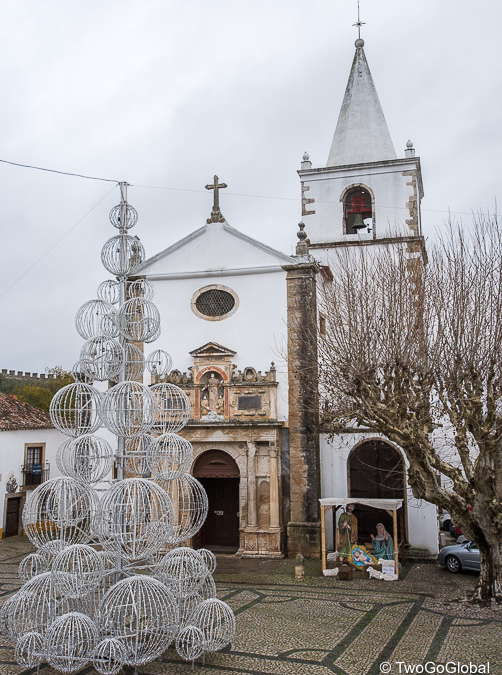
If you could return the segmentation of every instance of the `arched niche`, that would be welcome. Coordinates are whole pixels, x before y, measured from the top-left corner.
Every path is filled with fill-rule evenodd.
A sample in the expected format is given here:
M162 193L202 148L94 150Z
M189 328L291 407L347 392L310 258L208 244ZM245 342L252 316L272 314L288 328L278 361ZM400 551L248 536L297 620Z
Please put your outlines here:
M375 236L375 199L373 191L368 186L358 183L348 186L342 193L340 200L343 204L343 233L349 235L365 234L372 232Z
M354 447L349 454L347 463L348 481L348 495L355 499L360 498L403 499L403 507L398 512L398 541L407 540L406 513L406 476L404 460L400 451L389 443L380 439L366 439ZM392 518L387 512L357 504L355 510L355 514L358 519L358 531L361 542L370 541L371 533L376 534L376 524L382 521L388 532L392 533Z

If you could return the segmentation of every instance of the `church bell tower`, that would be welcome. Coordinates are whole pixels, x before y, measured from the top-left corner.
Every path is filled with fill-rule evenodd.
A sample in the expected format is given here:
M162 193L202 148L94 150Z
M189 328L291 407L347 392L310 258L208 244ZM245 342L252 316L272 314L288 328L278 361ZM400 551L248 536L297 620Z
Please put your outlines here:
M423 191L420 163L410 140L406 145L403 158L397 157L364 51L364 41L359 37L355 43L356 50L326 167L313 168L308 153L304 154L299 172L302 194L302 218L310 241L309 248L312 254L322 260L332 247L343 245L379 243L397 241L422 241L420 207Z

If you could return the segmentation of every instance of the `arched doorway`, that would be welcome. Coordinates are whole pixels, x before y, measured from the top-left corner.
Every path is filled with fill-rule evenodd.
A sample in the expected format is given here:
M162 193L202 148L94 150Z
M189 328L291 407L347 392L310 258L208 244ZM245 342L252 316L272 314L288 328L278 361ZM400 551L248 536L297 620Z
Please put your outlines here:
M196 461L192 473L200 481L207 493L209 505L207 518L201 530L198 545L212 549L238 550L239 545L239 482L240 474L237 464L231 456L220 450L210 450L203 453Z
M398 541L407 540L405 510L406 503L405 470L403 459L400 453L390 444L380 440L368 440L353 448L348 459L348 466L349 496L355 498L403 499L403 507L398 512ZM376 524L382 522L388 532L392 533L393 525L392 516L385 511L357 504L354 512L358 519L358 536L362 543L371 541L370 535L376 533Z

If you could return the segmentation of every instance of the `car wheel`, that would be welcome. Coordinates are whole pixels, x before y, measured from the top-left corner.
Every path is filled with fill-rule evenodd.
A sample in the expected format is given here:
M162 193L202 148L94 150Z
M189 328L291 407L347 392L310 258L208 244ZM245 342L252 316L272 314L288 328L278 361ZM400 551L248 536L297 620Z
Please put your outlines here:
M443 531L449 532L451 525L451 520L445 520L442 527Z
M461 565L460 561L457 557L453 556L448 556L445 562L448 570L453 573L458 573L461 569Z

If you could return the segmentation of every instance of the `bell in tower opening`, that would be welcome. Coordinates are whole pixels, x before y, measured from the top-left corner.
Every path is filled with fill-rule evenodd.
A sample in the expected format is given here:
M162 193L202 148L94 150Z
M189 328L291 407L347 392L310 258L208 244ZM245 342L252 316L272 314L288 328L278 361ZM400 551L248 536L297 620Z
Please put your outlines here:
M355 187L347 191L344 197L344 234L356 234L364 232L371 232L373 228L373 208L371 195L364 187Z

